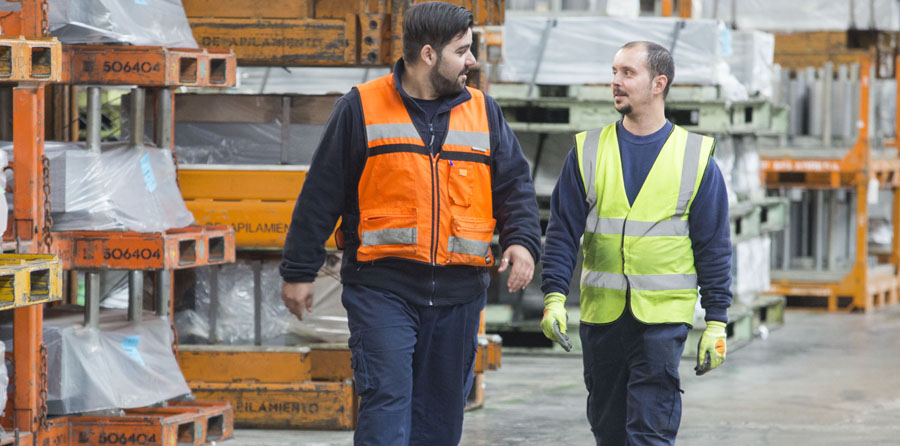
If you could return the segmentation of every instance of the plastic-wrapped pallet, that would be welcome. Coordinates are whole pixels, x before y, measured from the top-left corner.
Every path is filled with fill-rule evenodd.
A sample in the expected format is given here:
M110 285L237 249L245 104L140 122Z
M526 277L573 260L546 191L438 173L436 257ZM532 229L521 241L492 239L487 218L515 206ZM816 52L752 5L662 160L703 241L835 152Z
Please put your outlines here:
M7 391L9 384L9 376L5 359L0 359L0 389L4 389L0 393L0 415L3 414L6 407L7 399ZM5 343L0 341L0 358L5 358Z
M46 310L43 335L48 352L48 410L51 415L60 415L101 410L140 407L154 404L191 393L172 352L172 330L168 320L145 314L141 324L127 322L124 310L100 312L100 330L83 327L83 309L79 307L58 307ZM2 328L3 340L12 340L12 327L7 325Z
M139 45L193 48L197 46L180 0L48 0L50 29L51 35L57 37L64 43L76 44L91 43L124 43Z
M759 31L743 31L738 30L730 32L730 53L726 57L731 73L746 87L748 94L752 96L757 94L771 98L773 94L774 70L774 59L775 39L773 34Z
M9 210L6 195L5 193L0 193L0 234L5 233L7 226ZM8 163L8 157L6 151L0 150L0 167L5 167ZM0 190L5 191L7 182L5 170L0 175Z
M738 28L785 32L806 31L815 31L859 29L890 31L900 30L900 7L896 0L859 0L855 1L839 0L795 0L791 1L777 0L702 0L700 17L717 19L729 22L735 20Z
M733 204L738 201L733 179L733 172L735 164L735 151L732 137L728 135L716 135L716 146L714 155L714 159L722 174L726 188L729 204Z
M194 222L193 215L187 210L175 180L175 169L169 152L149 147L128 147L122 144L106 146L100 155L86 150L83 145L74 143L46 142L45 149L50 165L51 200L54 222L53 229L58 231L81 230L128 230L142 232L160 232L168 229L188 226ZM12 151L12 144L8 144L3 148L9 155Z
M609 16L632 17L637 17L640 12L640 4L639 0L561 0L559 7L561 11L589 11ZM507 11L549 11L553 6L553 0L506 0Z
M734 165L732 172L732 184L736 195L739 200L757 200L765 197L765 190L762 185L760 177L761 169L761 160L758 150L756 138L751 135L745 135L740 137L736 136L733 138L735 158Z
M344 94L357 85L380 77L392 71L388 68L321 67L253 67L237 66L237 78L241 80L238 85L228 90L243 94L303 94L307 95Z
M334 257L322 268L316 280L312 312L304 315L303 321L298 321L285 307L280 296L282 280L278 271L279 261L265 261L259 265L261 276L261 334L264 345L293 345L320 342L347 342L349 335L346 312L341 303L341 285L338 277L340 264ZM243 345L254 343L254 264L249 262L240 262L221 266L217 275L218 305L216 315L215 343ZM181 301L192 307L178 312L175 319L181 343L208 343L210 338L210 287L212 276L211 269L207 267L194 269L195 280L189 285Z
M180 163L191 164L237 164L260 165L281 163L282 139L280 123L245 123L225 122L219 123L177 122L175 128L176 149ZM291 142L287 158L288 163L294 165L309 165L324 131L324 125L304 124L290 124Z
M770 287L770 260L771 240L768 235L763 235L744 240L734 245L733 277L732 288L735 300L746 305L751 304L759 294Z
M505 22L503 45L504 60L499 77L503 82L531 82L539 63L535 83L545 85L608 84L612 79L611 64L618 49L627 42L649 40L673 50L675 65L674 84L723 85L723 97L734 100L747 98L746 89L734 78L725 59L724 47L729 32L722 22L711 20L683 20L667 18L560 17L553 18L507 14Z

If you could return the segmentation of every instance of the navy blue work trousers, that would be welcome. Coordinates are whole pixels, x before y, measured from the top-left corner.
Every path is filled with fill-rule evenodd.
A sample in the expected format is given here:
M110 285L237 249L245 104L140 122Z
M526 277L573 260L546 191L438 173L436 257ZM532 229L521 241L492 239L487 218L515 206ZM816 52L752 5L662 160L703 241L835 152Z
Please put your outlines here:
M597 446L641 446L674 445L681 417L681 391L678 367L689 329L686 324L669 324L649 325L638 322L627 309L617 322L603 325L580 324L580 335L583 346L584 378L588 393L587 414Z
M474 362L481 311L487 298L484 294L470 303L450 306L418 306L391 292L359 285L345 284L341 301L347 310L350 333L350 344L356 390L360 398L357 428L354 437L354 445L400 445L457 446L461 438L464 406L473 381Z

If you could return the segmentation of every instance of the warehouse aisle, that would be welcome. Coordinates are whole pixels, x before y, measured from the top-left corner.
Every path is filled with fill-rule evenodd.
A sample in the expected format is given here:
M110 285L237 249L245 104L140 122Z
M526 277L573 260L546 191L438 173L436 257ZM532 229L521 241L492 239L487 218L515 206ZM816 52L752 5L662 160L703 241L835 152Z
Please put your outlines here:
M765 445L818 446L864 444L868 446L900 445L900 308L895 306L870 315L788 312L785 326L731 354L723 368L701 378L694 376L689 361L683 362L680 370L683 378L685 408L678 442L680 446L717 444L726 445ZM565 355L507 355L501 370L488 375L487 408L467 414L462 444L468 446L535 445L584 445L593 443L584 414L586 392L582 382L580 357ZM235 439L224 443L230 446L275 446L290 445L331 446L352 444L352 432L263 431L237 430Z

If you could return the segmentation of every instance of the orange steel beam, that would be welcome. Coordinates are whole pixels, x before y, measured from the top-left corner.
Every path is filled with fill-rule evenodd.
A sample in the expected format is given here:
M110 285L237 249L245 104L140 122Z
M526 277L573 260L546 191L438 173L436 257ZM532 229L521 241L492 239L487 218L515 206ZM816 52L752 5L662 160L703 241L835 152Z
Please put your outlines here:
M678 13L679 17L684 19L688 19L692 17L692 0L678 0Z
M14 195L15 235L17 239L24 242L20 247L31 246L27 251L47 253L49 248L41 243L34 243L39 236L37 222L43 221L44 216L42 191L43 184L41 162L44 152L43 142L44 128L44 86L18 86L13 89L14 104L13 129L15 186ZM14 310L14 342L15 392L14 399L15 427L23 431L37 432L39 425L41 378L41 357L43 310L42 306L32 306Z
M674 0L662 0L661 5L661 17L670 17L673 15L674 5Z
M215 87L230 87L235 85L237 60L231 50L186 49L145 46L76 45L63 45L63 82L69 83L115 85L134 85L152 87L175 86Z

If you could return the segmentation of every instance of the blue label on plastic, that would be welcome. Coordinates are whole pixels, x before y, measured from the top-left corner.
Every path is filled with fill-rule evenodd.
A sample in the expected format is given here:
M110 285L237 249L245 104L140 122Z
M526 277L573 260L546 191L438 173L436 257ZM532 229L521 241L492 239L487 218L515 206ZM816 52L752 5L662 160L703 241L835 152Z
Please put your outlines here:
M132 336L127 336L122 342L122 347L126 354L137 362L143 366L144 362L138 350L138 346L140 342L140 336L136 335Z
M134 0L134 3L137 4L144 5L148 5L147 1L145 0Z
M730 29L724 26L720 26L720 40L722 52L722 57L730 57L733 55L733 51L731 33Z
M150 161L149 152L140 158L141 169L146 185L148 191L152 193L157 189L157 185Z

